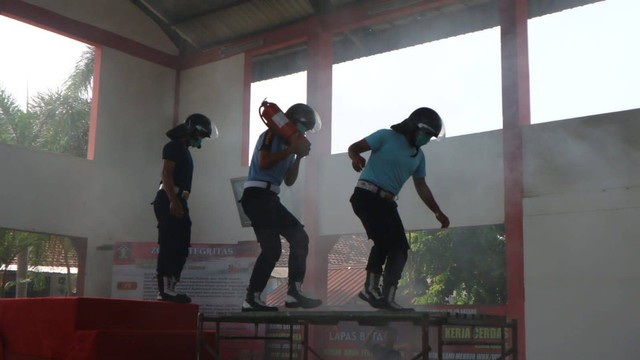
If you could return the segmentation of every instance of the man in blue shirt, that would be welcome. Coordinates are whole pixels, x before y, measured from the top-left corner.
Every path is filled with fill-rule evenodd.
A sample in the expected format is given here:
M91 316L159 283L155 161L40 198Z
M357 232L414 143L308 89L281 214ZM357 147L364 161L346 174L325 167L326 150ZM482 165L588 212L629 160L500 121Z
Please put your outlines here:
M433 212L443 228L449 227L449 219L441 210L434 198L425 180L426 173L425 158L420 147L428 143L431 138L444 136L442 120L433 109L422 107L412 112L408 118L388 129L382 129L351 145L347 150L355 172L362 172L350 200L353 210L362 222L368 236L374 243L370 251L366 269L367 273L364 289L359 293L359 297L369 303L372 307L391 310L407 310L395 302L396 289L408 257L409 245L403 224L398 212L395 200L402 187L408 178L412 177L417 192L424 204ZM371 150L371 154L367 164L361 153ZM378 288L382 277L382 291Z
M176 286L187 258L190 244L191 224L187 202L191 191L193 168L193 161L188 147L200 148L203 137L218 137L218 131L214 124L204 115L195 113L189 116L184 123L179 125L168 131L166 135L171 139L163 148L162 155L163 161L160 186L153 201L154 211L157 220L159 251L157 262L157 272L158 300L170 301L180 303L191 303L191 298L185 294L176 293Z
M245 183L241 203L244 211L251 221L261 252L256 261L251 275L246 297L241 311L278 311L277 307L267 305L260 297L281 254L281 235L290 243L290 249L288 264L288 289L285 306L289 308L314 308L321 305L321 300L307 297L302 291L302 283L305 277L309 238L299 220L281 203L278 195L283 181L288 186L292 186L297 178L301 159L310 153L310 144L303 139L303 134L307 131L317 130L320 126L320 119L316 112L306 104L295 104L286 111L285 116L295 124L301 134L294 136L288 141L269 128L261 134L256 144L249 169L248 179Z

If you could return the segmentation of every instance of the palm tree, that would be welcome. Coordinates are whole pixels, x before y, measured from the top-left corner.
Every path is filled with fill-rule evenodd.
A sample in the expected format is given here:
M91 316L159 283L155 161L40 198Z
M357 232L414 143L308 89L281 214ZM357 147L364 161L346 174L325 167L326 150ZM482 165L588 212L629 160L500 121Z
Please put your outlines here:
M30 146L35 133L33 124L29 115L19 108L16 101L4 88L0 87L0 140L6 143L26 146Z
M90 112L91 108L91 94L95 53L95 48L88 46L76 63L74 70L65 81L62 88L40 92L30 99L30 105L26 112L21 110L13 97L6 92L4 88L0 87L0 140L6 143L44 150L75 155L81 157L86 157L87 151Z
M74 70L64 83L66 92L78 95L84 98L90 98L92 93L92 84L94 67L95 53L95 47L88 46L81 55L80 59L76 63Z
M16 285L15 282L8 281L7 274L9 270L9 266L14 263L20 253L31 248L41 248L48 240L48 236L41 234L23 232L5 229L0 229L0 298L4 297L5 291Z

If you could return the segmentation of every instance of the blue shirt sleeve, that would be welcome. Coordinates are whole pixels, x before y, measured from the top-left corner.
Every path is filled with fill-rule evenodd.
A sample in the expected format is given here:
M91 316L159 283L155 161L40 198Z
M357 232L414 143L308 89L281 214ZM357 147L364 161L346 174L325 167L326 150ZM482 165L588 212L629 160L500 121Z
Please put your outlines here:
M380 129L371 134L365 138L365 140L369 145L369 146L373 152L374 151L380 149L384 144L386 136L386 132L384 129Z

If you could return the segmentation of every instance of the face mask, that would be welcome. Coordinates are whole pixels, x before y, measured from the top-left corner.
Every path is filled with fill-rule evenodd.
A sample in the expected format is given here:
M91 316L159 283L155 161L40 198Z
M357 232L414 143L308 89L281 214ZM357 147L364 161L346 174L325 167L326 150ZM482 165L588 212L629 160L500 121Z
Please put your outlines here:
M190 140L190 144L191 146L199 149L200 147L201 149L202 139L200 138L191 138Z
M426 144L430 141L431 137L422 131L418 133L415 140L416 146L420 147Z

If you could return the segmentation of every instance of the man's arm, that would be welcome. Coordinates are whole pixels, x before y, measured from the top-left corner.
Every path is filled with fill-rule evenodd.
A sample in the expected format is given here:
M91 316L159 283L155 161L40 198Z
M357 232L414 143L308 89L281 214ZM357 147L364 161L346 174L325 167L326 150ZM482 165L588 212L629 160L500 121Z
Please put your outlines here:
M175 186L173 182L173 173L176 163L170 160L165 159L163 160L162 173L161 171L162 185L163 189L166 193L170 202L170 213L174 216L181 218L184 214L184 210L181 203L178 198L174 190Z
M268 169L272 167L295 152L292 146L288 148L274 153L272 153L267 150L261 150L259 153L259 165L261 169Z
M371 150L370 146L365 139L363 139L349 146L348 151L348 155L352 162L352 166L355 171L358 172L362 171L365 166L366 161L360 154L367 151Z
M442 212L426 182L424 177L413 177L414 184L417 192L419 196L426 206L434 213L436 218L441 224L441 228L446 228L450 226L450 222L447 216Z
M285 185L290 186L294 184L297 179L299 171L300 161L302 158L302 156L296 155L296 157L294 161L288 169L285 175L284 181Z
M310 143L302 141L300 137L294 137L289 147L280 151L272 153L267 150L261 150L259 153L259 165L261 169L267 169L272 167L292 154L297 154L299 158L303 157L309 154L310 150Z

